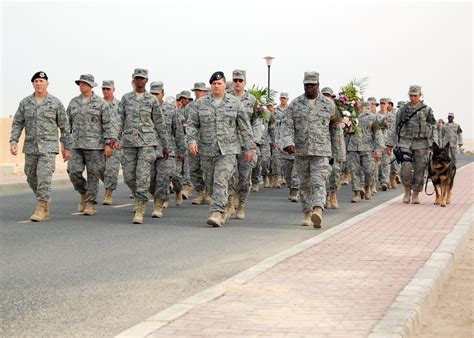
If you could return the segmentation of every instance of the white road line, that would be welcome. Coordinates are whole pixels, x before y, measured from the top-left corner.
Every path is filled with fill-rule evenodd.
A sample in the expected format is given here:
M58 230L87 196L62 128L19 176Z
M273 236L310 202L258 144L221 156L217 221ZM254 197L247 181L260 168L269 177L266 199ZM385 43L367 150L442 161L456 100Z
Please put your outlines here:
M129 203L127 204L112 206L112 208L120 208L128 206L131 206L135 204Z
M80 212L74 212L76 213L71 213L71 215L81 215L84 213Z
M32 223L32 221L30 220L26 220L17 222L18 223Z

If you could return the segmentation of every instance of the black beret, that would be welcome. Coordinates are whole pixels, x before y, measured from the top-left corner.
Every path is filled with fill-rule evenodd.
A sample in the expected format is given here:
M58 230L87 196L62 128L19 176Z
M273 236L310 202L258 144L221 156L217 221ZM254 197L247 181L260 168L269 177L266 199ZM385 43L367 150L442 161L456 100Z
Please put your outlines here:
M224 79L225 82L225 76L223 72L221 71L216 71L218 72L213 73L209 81L209 82L211 85L213 81Z
M48 80L48 77L46 73L42 71L39 71L35 73L31 79L31 82L34 82L35 79L40 78L46 80Z

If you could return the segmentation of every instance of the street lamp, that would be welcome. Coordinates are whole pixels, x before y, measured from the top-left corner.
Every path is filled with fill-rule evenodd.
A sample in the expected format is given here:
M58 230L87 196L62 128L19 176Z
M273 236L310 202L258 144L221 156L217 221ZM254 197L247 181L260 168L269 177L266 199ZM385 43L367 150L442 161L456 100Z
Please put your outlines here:
M270 69L272 62L272 60L275 58L271 56L267 56L263 58L265 59L268 69L268 84L267 91L268 89L267 96L268 101L270 101Z

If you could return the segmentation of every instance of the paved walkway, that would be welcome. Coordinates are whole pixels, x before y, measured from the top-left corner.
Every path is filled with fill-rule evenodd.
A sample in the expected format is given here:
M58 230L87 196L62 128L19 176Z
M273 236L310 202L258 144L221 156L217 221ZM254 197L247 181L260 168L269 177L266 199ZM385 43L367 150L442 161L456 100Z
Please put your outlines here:
M250 277L239 284L239 278L231 279L212 289L190 298L122 333L125 336L174 337L179 336L299 336L326 337L365 337L376 332L386 332L374 330L393 308L394 301L398 301L409 284L460 219L472 207L474 200L473 184L474 166L470 165L457 173L452 203L445 208L433 205L434 196L421 195L421 205L403 204L399 198L380 207L369 216L365 215L340 231L288 258L281 259L276 265L247 273ZM467 221L472 224L471 217Z

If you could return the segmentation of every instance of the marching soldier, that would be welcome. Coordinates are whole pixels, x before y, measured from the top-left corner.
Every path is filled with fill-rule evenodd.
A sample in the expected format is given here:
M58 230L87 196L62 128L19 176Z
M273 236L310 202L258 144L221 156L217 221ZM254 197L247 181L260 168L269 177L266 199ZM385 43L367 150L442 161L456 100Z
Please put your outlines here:
M462 131L460 125L454 122L454 113L450 112L448 115L448 122L441 130L441 134L442 134L441 138L444 144L439 144L440 147L447 144L449 141L450 147L451 159L455 165L457 161L458 147L461 148L463 144Z
M46 72L40 71L32 75L31 82L34 89L34 93L21 100L13 119L10 140L10 153L15 156L18 154L18 142L23 129L25 129L25 139L23 150L25 157L24 171L29 185L36 197L37 203L35 213L29 218L36 223L46 220L49 216L51 193L52 175L55 169L55 158L59 151L58 144L58 127L61 132L61 151L64 161L69 161L71 148L67 116L63 105L57 98L48 93L47 89L49 84Z
M382 152L381 160L380 175L381 185L382 191L386 191L390 187L396 188L397 184L395 180L395 175L391 175L391 169L392 159L393 155L386 152ZM380 125L382 132L384 140L384 145L388 135L388 131L392 129L394 124L396 123L396 115L390 112L388 108L389 104L389 98L381 98L380 101L381 111L380 109L381 118Z

